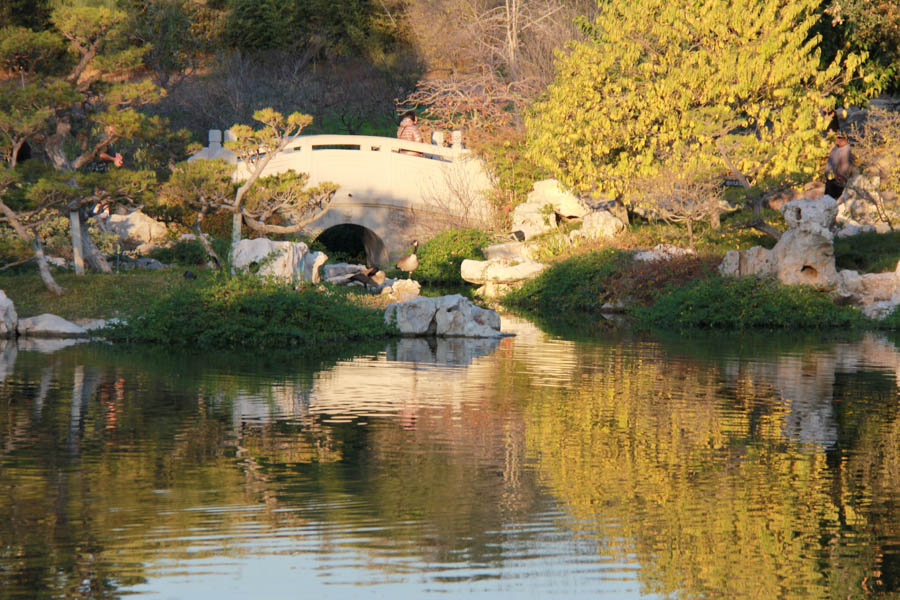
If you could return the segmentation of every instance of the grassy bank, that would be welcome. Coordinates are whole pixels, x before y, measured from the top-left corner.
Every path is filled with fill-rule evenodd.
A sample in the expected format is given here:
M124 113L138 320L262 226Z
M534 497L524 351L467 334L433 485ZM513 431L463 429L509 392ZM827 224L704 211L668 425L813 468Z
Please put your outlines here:
M826 293L804 286L786 286L774 280L752 278L734 279L717 276L716 268L721 258L715 255L682 257L667 261L645 262L634 261L628 251L606 249L570 258L556 264L502 299L503 306L543 319L562 319L573 322L593 322L603 309L616 309L626 312L632 324L642 328L679 329L704 328L729 329L774 328L828 328L861 327L896 328L900 323L900 316L896 313L881 323L870 321L857 308L835 304Z

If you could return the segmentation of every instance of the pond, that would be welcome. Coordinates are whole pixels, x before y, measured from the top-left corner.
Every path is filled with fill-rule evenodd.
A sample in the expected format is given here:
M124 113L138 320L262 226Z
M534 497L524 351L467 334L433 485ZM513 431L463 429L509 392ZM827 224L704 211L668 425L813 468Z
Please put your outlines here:
M624 333L562 339L521 320L504 317L503 328L518 335L491 341L396 341L378 346L332 348L303 355L259 353L196 356L155 349L46 342L0 342L0 598L301 598L543 597L588 598L893 598L900 594L900 406L900 340L880 334L657 336Z

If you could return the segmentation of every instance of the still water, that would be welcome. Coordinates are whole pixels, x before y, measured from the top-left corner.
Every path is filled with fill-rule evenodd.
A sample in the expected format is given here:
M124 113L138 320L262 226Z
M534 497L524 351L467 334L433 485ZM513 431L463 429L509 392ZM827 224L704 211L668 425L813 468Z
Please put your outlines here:
M0 597L4 599L145 597L167 599L440 598L892 598L900 596L900 404L900 339L879 334L662 337L605 334L595 339L563 339L523 321L504 318L504 329L518 335L495 341L401 341L377 346L337 348L308 356L265 354L195 356L151 349L91 344L0 342Z

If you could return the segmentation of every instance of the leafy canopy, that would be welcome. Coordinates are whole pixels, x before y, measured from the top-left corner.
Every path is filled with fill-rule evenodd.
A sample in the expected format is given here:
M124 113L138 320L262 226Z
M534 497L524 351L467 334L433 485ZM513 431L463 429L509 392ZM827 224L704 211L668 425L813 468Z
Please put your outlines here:
M582 23L587 40L577 43L558 62L556 78L527 118L529 152L535 160L575 190L623 197L635 176L653 176L663 166L697 172L726 171L729 161L748 178L781 177L812 172L827 149L821 133L827 124L821 110L835 107L837 97L862 60L860 56L839 56L823 70L819 68L818 38L809 34L817 19L818 0L750 0L746 2L670 0L610 0L594 23Z

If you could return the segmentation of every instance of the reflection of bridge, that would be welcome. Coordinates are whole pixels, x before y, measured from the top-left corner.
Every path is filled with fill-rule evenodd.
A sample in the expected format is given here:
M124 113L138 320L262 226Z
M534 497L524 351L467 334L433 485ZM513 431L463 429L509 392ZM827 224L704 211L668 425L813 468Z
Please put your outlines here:
M307 235L315 236L337 225L355 225L363 228L363 241L369 258L377 264L386 265L416 239L427 237L445 226L478 223L488 217L488 203L484 194L491 186L482 162L467 150L370 136L318 135L299 136L268 163L263 175L274 174L290 169L309 175L311 185L329 181L339 186L329 211L306 228ZM210 146L197 154L196 158L218 157L234 159L230 152L221 150L214 137L218 132L210 132Z

